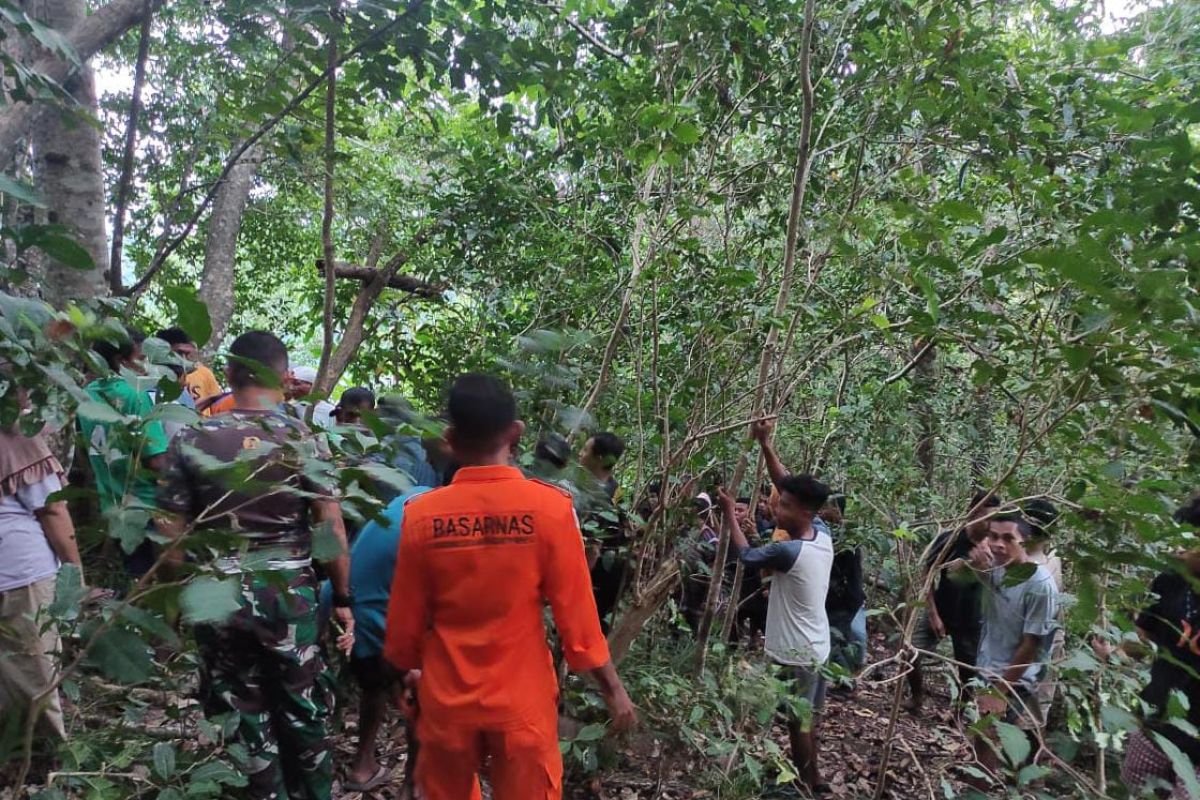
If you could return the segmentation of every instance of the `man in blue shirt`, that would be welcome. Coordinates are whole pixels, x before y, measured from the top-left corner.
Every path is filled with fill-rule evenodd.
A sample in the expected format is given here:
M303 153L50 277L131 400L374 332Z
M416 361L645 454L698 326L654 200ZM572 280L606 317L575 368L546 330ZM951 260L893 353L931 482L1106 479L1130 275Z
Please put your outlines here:
M361 689L361 700L358 730L358 745L354 761L346 777L345 790L361 792L370 791L389 779L389 771L378 762L375 752L377 737L384 721L388 700L389 680L382 658L384 632L390 593L399 546L401 525L406 502L413 497L429 490L428 486L416 486L409 492L393 499L385 509L381 519L373 520L362 528L352 546L350 582L355 622L355 640L350 659L350 669ZM331 599L331 588L327 583L322 589L322 604L327 607ZM414 756L411 736L409 758Z

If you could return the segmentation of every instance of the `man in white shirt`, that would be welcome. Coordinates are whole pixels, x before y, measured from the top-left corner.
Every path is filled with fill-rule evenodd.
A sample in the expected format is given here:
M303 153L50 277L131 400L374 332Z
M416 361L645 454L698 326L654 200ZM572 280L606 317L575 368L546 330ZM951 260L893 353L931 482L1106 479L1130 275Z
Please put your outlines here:
M815 792L823 790L817 763L817 734L819 713L824 704L825 682L820 670L830 655L830 631L825 605L834 553L830 532L817 516L829 496L829 487L809 475L784 474L775 482L780 494L775 509L776 523L790 538L752 548L740 528L734 523L736 501L722 488L720 500L733 545L746 568L773 570L766 622L765 650L775 663L783 667L796 695L789 704L788 724L793 760L802 782ZM795 700L803 700L796 709Z
M307 421L307 416L309 401L305 399L312 393L314 384L317 378L317 369L306 366L295 366L289 373L287 384L287 398L292 404L298 417ZM311 421L313 425L322 429L328 429L333 426L334 421L332 416L335 406L327 400L317 400Z

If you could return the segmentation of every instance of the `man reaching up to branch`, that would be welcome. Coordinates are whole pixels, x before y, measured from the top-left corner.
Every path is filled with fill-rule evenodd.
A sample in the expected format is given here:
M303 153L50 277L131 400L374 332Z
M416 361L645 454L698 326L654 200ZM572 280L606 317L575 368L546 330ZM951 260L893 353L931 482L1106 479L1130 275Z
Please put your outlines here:
M617 730L633 727L636 712L614 668L598 621L583 544L569 492L525 477L511 462L524 429L511 390L496 378L476 373L458 377L450 390L446 438L460 467L450 485L410 499L405 507L399 553L388 612L384 656L417 690L417 733L421 746L415 782L427 800L464 800L481 797L477 774L490 757L489 777L495 800L559 800L562 768L557 731L557 681L543 623L542 606L549 601L568 666L597 680Z
M802 782L815 792L824 790L818 767L817 738L819 714L824 704L825 682L820 669L830 656L830 627L825 606L834 554L832 538L818 514L830 495L829 487L807 474L793 475L787 472L770 442L773 420L754 423L750 433L760 443L771 478L780 493L774 509L777 526L788 533L787 539L752 549L743 532L730 522L735 516L734 498L722 487L720 498L732 542L746 568L773 570L772 587L769 595L764 650L784 670L795 696L786 703L793 761Z

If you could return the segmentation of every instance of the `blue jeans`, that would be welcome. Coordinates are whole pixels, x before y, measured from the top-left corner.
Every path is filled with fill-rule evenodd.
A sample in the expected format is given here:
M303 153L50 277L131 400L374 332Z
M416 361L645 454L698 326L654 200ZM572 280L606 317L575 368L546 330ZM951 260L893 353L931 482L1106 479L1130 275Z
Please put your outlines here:
M864 605L852 613L841 611L828 612L831 636L831 661L840 665L850 672L857 672L865 663L868 643L866 621L866 609Z

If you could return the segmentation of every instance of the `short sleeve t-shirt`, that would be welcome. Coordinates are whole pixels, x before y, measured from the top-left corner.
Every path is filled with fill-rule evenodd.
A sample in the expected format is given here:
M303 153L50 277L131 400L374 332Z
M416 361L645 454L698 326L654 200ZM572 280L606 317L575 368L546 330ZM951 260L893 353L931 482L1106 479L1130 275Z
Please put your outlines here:
M1173 690L1187 698L1189 708L1181 716L1194 726L1200 727L1200 596L1184 577L1175 573L1162 573L1152 582L1151 591L1157 598L1137 617L1136 624L1160 650L1151 667L1150 680L1140 696L1149 708L1146 726L1172 742L1194 761L1200 764L1200 740L1168 721Z
M940 574L935 578L934 599L936 609L948 632L952 634L956 632L969 633L979 630L982 622L982 606L983 586L973 573L967 572L957 574L940 569ZM965 530L953 533L947 532L938 536L930 548L924 567L928 571L942 552L951 536L955 539L940 564L944 565L958 559L967 559L974 546Z
M128 493L142 507L153 508L157 490L155 477L143 464L148 459L165 453L168 447L168 439L163 425L157 421L143 422L138 426L129 426L119 423L104 422L81 413L79 417L80 430L88 445L89 462L96 479L101 511L121 506ZM111 376L88 383L84 390L94 402L106 404L125 417L145 418L153 409L155 404L149 393L137 388L120 376Z
M988 577L988 590L984 598L984 614L980 644L976 665L982 674L990 678L999 677L1013 662L1013 658L1025 635L1037 635L1041 640L1036 661L1027 667L1018 682L1030 686L1035 685L1044 671L1046 658L1053 641L1053 634L1058 627L1058 592L1052 577L1043 565L1035 565L1036 569L1028 579L1014 586L1004 586L1006 569L994 569Z
M332 483L326 471L328 454L304 424L277 411L236 410L203 420L197 426L181 432L172 443L159 495L160 508L177 513L191 521L203 516L197 529L234 531L247 539L249 551L268 551L274 556L284 558L309 558L312 544L310 507L314 497L332 497Z
M798 666L818 666L828 659L830 651L829 623L825 605L834 555L832 539L826 526L817 525L812 539L790 539L740 551L738 555L747 568L773 570L773 575L768 604L765 638L765 651L776 663Z
M202 364L197 364L183 376L183 385L186 391L195 403L210 397L220 394L222 390L212 371L206 366Z
M352 655L357 658L370 658L382 655L385 623L399 545L405 505L409 499L430 490L430 486L418 486L392 500L385 509L380 520L372 520L361 529L350 551L351 574L350 581L354 604L352 609L355 620L355 635ZM327 580L322 587L322 605L331 605L332 586Z
M63 488L57 475L49 475L39 481L22 487L14 494L0 497L0 593L26 586L57 574L58 561L35 514L47 505L49 496Z

